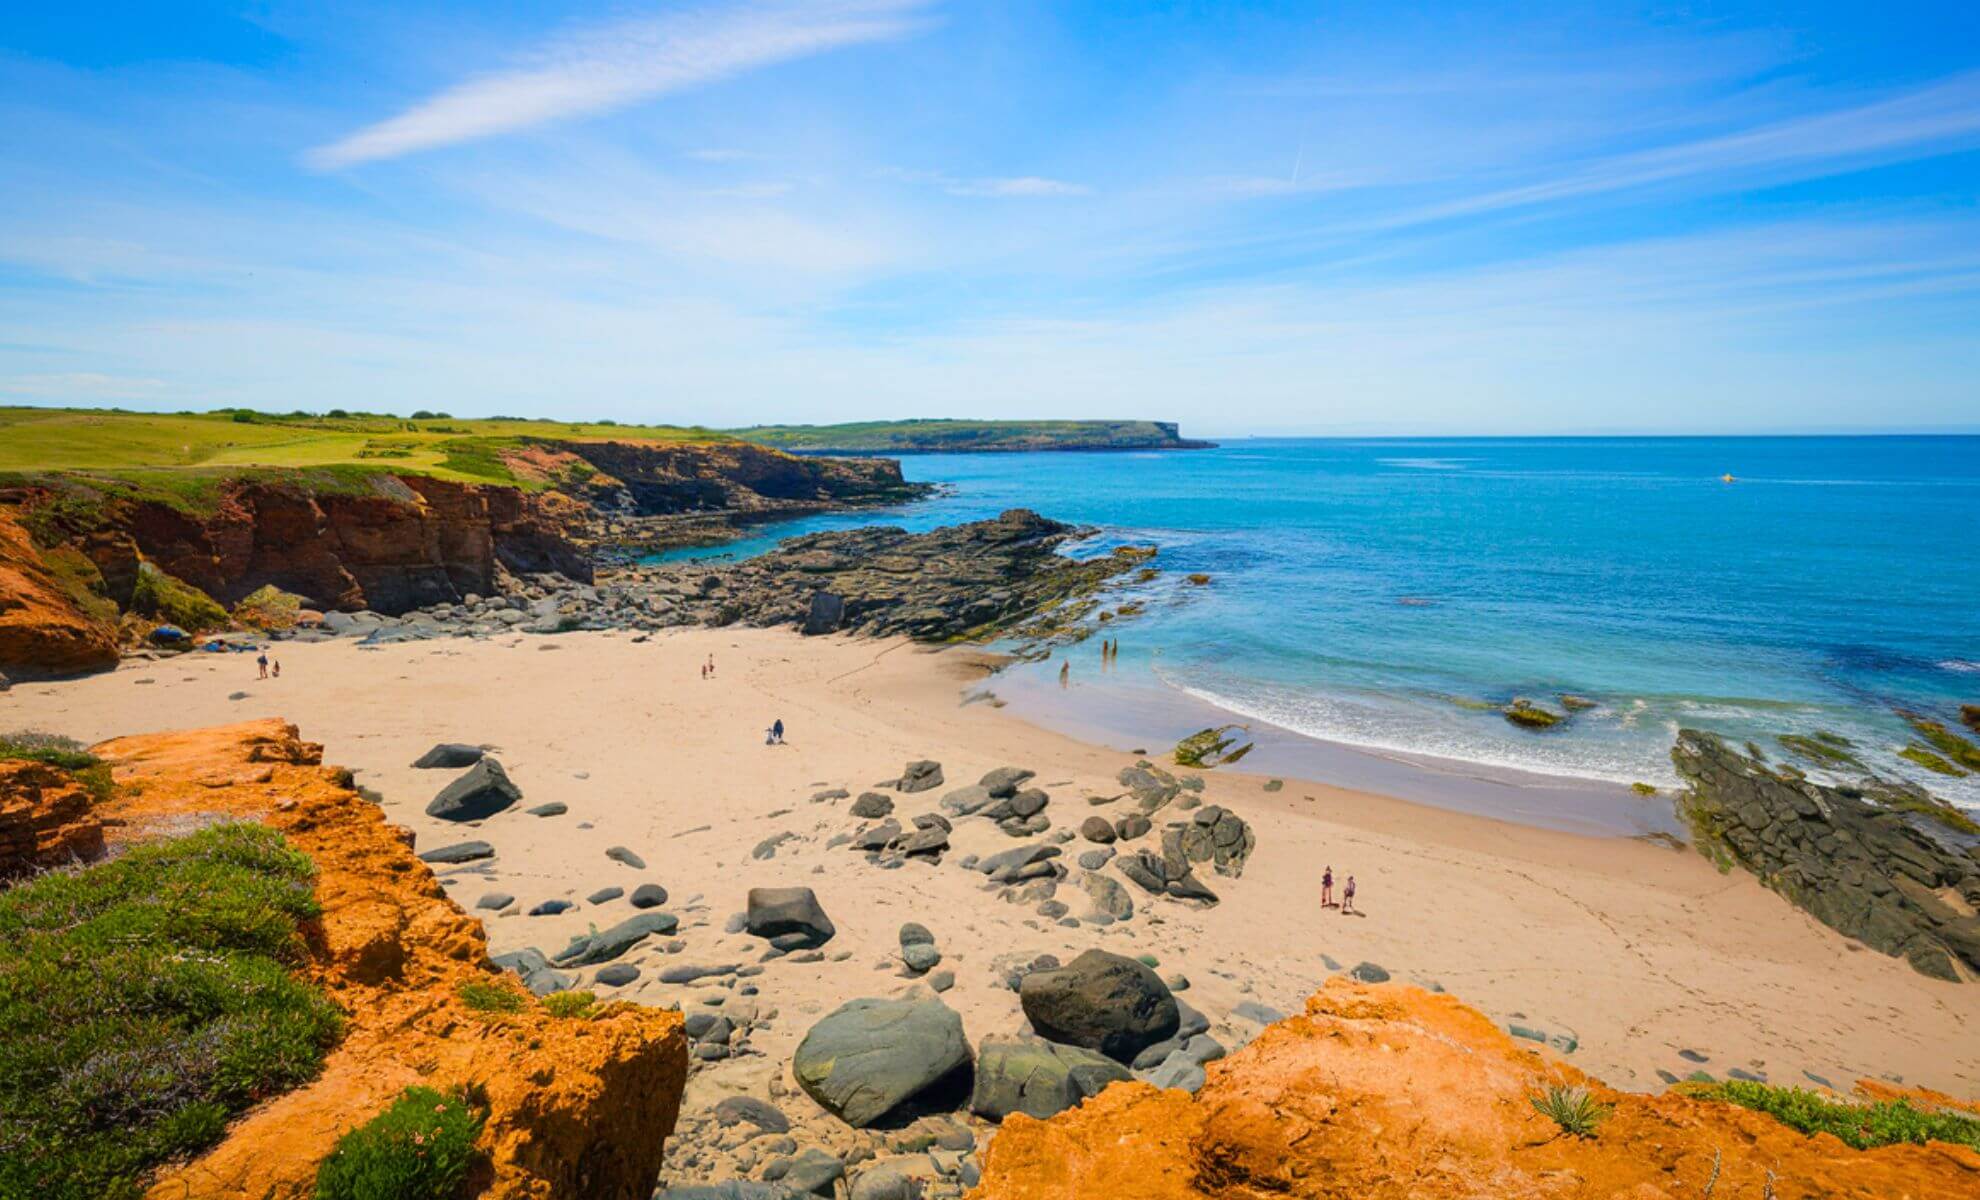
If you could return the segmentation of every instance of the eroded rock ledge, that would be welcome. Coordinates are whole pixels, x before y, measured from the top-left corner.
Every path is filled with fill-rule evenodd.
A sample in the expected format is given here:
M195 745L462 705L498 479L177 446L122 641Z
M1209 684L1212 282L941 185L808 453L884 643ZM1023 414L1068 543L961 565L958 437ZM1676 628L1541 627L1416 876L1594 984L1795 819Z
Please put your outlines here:
M1653 1095L1616 1092L1571 1067L1521 1047L1477 1011L1448 996L1401 985L1361 985L1338 977L1308 1001L1305 1014L1274 1024L1247 1048L1206 1066L1207 1082L1195 1095L1138 1082L1114 1084L1078 1107L1041 1122L1013 1112L987 1150L981 1184L970 1200L1063 1200L1068 1197L1134 1197L1138 1200L1255 1200L1259 1197L1476 1200L1673 1200L1703 1196L1955 1200L1980 1189L1980 1152L1941 1143L1854 1151L1829 1135L1805 1136L1760 1113L1675 1092ZM1593 1138L1571 1137L1535 1110L1531 1099L1552 1085L1582 1086L1611 1110Z
M1690 823L1697 848L1726 866L1739 865L1792 903L1838 931L1883 952L1903 958L1925 975L1954 981L1980 973L1980 871L1979 839L1952 829L1926 811L1880 803L1875 788L1824 785L1736 751L1715 735L1684 729L1671 752L1689 789L1677 799L1678 814Z
M301 741L294 726L269 720L213 729L118 739L94 748L113 767L121 797L107 807L116 839L139 838L222 817L264 821L314 861L323 916L310 935L312 980L350 1016L346 1033L315 1082L266 1102L235 1123L224 1141L194 1161L162 1170L148 1194L153 1199L273 1200L313 1196L317 1167L341 1134L382 1111L407 1085L485 1088L490 1113L479 1146L488 1154L486 1197L540 1200L575 1196L646 1200L659 1170L662 1141L672 1131L686 1070L686 1042L678 1012L614 1005L588 1019L555 1017L539 1007L508 1014L474 1013L456 994L462 981L496 977L480 925L447 899L429 868L414 857L407 837L351 788L347 773L320 765L321 747Z

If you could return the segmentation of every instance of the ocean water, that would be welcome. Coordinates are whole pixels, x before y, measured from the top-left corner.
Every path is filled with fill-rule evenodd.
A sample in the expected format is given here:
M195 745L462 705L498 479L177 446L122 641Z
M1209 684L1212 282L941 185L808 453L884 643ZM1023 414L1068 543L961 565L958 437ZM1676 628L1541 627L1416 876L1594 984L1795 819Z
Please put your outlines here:
M908 477L946 484L945 495L897 510L784 523L716 553L750 554L794 533L877 522L923 529L1021 506L1100 529L1081 552L1152 540L1165 573L1145 614L1119 624L1120 667L1103 676L1095 643L1071 650L1076 688L1054 696L1059 659L1015 671L996 690L1049 723L1080 725L1132 742L1135 710L1149 739L1224 713L1264 735L1253 765L1271 770L1301 740L1464 776L1672 785L1668 752L1678 727L1705 727L1776 749L1777 734L1828 730L1852 738L1865 761L1980 809L1980 780L1928 775L1895 756L1914 736L1896 712L1916 709L1958 728L1957 705L1980 702L1980 437L1895 438L1242 440L1203 452L924 456L903 460ZM1522 695L1556 708L1563 692L1597 703L1543 734L1514 729L1494 707ZM1184 584L1189 572L1210 574L1208 587Z

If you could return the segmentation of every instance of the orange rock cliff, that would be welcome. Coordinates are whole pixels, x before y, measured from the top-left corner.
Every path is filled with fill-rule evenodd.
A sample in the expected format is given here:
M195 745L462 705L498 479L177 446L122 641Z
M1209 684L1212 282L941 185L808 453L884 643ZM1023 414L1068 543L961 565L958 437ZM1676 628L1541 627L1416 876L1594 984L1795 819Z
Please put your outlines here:
M1068 1197L1131 1197L1135 1200L1262 1200L1267 1197L1372 1200L1620 1200L1859 1198L1863 1200L1967 1200L1980 1195L1980 1152L1940 1143L1856 1151L1829 1135L1805 1136L1759 1112L1670 1092L1652 1095L1616 1092L1566 1065L1519 1046L1495 1025L1451 996L1400 985L1364 985L1337 978L1309 1000L1306 1013L1274 1025L1243 1051L1207 1067L1207 1084L1196 1094L1125 1082L1048 1121L1009 1116L987 1150L982 1181L969 1200L1061 1200ZM1569 1136L1534 1108L1530 1099L1554 1084L1584 1087L1612 1111L1592 1138Z
M470 1011L456 992L463 981L496 978L480 925L446 898L429 868L415 858L406 836L352 789L346 772L321 766L321 747L301 741L293 725L267 720L213 729L117 739L95 748L112 765L120 796L103 809L113 842L182 830L190 823L218 818L259 820L275 828L315 863L322 915L307 933L310 978L349 1015L345 1034L316 1080L253 1109L234 1123L225 1140L195 1160L161 1170L148 1195L156 1200L302 1200L314 1194L315 1172L340 1135L378 1114L408 1085L480 1087L490 1108L479 1146L488 1154L488 1179L477 1195L510 1200L584 1197L605 1200L647 1200L677 1114L688 1061L681 1016L671 1011L615 1004L588 1018L557 1018L533 1004L517 1014Z

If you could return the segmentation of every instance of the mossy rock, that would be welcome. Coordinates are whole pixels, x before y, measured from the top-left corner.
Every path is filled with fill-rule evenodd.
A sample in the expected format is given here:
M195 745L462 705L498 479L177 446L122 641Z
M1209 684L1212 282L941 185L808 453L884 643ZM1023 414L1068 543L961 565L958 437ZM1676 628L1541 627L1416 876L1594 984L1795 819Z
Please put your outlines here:
M265 630L289 629L296 625L300 613L307 605L306 598L294 593L285 592L271 584L262 586L236 604L233 614L234 619L241 624Z
M1589 698L1574 694L1562 693L1557 698L1562 708L1570 713L1592 709L1598 706L1598 702Z
M1942 724L1917 715L1902 714L1915 731L1940 755L1967 771L1980 770L1980 747Z
M1862 767L1862 763L1848 748L1853 744L1840 735L1824 732L1818 732L1812 735L1788 734L1778 735L1777 740L1782 746L1819 766L1832 768L1845 766Z
M1240 725L1226 725L1202 730L1179 741L1174 750L1174 760L1180 766L1201 768L1236 762L1253 748L1250 742L1241 743L1245 727Z
M1186 581L1190 584L1196 586L1203 586L1209 584L1212 578L1210 574L1199 572L1186 575ZM1973 709L1976 706L1968 706Z
M1980 704L1966 704L1961 706L1960 715L1962 723L1976 734L1980 734Z
M1967 776L1969 772L1958 767L1923 745L1912 743L1898 752L1898 756L1934 773L1957 778Z
M133 586L130 608L134 613L193 632L226 627L230 620L227 611L203 591L175 577L148 561L141 563Z
M1533 730L1542 730L1555 727L1566 719L1563 715L1542 708L1525 699L1517 698L1500 710L1508 722L1518 727Z
M1655 796L1658 792L1658 788L1646 782L1637 781L1630 785L1631 791L1637 795L1645 797Z

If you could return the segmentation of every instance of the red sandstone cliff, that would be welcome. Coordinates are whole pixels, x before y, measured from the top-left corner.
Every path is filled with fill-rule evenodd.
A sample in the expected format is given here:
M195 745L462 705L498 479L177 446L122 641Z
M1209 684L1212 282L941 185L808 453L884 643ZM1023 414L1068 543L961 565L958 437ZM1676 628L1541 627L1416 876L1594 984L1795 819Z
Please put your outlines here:
M407 1085L481 1085L490 1109L479 1145L489 1158L484 1200L647 1200L677 1111L688 1063L682 1018L677 1012L626 1005L607 1005L588 1016L559 1018L534 1003L516 1014L471 1011L456 990L465 980L496 980L480 924L447 899L429 867L415 858L406 835L348 786L348 774L320 766L320 747L300 741L294 727L275 719L213 729L118 739L94 748L112 766L121 794L105 808L119 841L222 816L265 822L313 861L322 913L309 937L308 976L349 1015L345 1033L317 1080L262 1104L233 1123L224 1141L192 1161L161 1168L148 1195L154 1200L304 1200L313 1195L316 1169L340 1135L384 1109Z
M1401 985L1368 986L1337 978L1308 1001L1306 1013L1273 1025L1247 1048L1207 1067L1208 1082L1194 1095L1137 1082L1120 1084L1046 1121L1011 1115L987 1149L981 1183L969 1200L1061 1200L1068 1197L1133 1197L1137 1200L1420 1200L1649 1200L1830 1197L1839 1200L1969 1200L1980 1193L1980 1152L1940 1142L1856 1151L1830 1135L1805 1136L1763 1114L1674 1092L1650 1095L1614 1092L1570 1066L1547 1060L1453 997ZM1552 1084L1583 1086L1612 1110L1591 1138L1571 1137L1534 1109L1530 1099Z
M8 510L0 506L0 672L27 670L66 673L113 665L118 659L117 629L112 623L86 614L47 563L29 535Z

